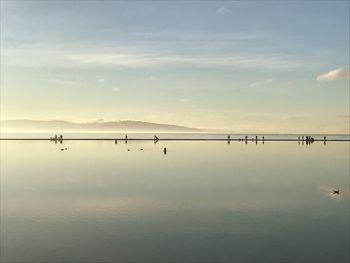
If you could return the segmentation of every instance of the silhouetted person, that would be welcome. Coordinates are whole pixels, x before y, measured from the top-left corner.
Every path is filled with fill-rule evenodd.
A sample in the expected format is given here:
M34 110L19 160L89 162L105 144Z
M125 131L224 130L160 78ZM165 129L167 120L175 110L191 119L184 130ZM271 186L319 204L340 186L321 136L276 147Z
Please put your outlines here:
M326 136L324 136L324 141L326 141Z
M258 136L255 136L256 142L258 140Z
M157 136L155 134L154 136L154 141L158 141L159 140Z
M64 139L63 138L62 133L60 136L60 140Z
M127 134L126 136L125 134L125 140L129 139L128 138Z
M168 154L167 153L167 149L166 146L163 150L164 155Z
M247 141L248 137L249 136L245 136L245 141Z

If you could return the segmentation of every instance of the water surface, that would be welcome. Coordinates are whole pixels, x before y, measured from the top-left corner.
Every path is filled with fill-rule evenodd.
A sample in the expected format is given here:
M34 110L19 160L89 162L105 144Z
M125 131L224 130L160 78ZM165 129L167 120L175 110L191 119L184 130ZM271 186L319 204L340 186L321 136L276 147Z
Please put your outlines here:
M94 262L98 261L121 262L199 262L349 262L349 142L318 142L311 145L303 145L296 142L269 142L263 143L225 142L138 142L88 141L72 141L56 144L46 141L1 141L1 260L5 262L31 261L36 262ZM332 194L334 189L340 189L340 195ZM167 147L167 155L163 154L163 147Z

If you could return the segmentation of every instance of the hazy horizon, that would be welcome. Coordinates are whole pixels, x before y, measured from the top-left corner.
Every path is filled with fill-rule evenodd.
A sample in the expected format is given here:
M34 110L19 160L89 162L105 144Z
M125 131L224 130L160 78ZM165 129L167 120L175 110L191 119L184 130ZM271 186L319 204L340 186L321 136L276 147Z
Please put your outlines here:
M10 133L14 132L27 133L40 133L61 132L84 133L93 133L97 132L104 133L125 132L138 133L148 133L152 132L169 133L214 133L221 134L219 133L241 134L243 133L252 134L317 134L350 135L350 133L324 132L315 133L307 130L296 132L282 131L276 132L265 130L231 130L215 129L215 127L208 128L204 127L190 127L169 123L160 123L146 122L138 120L118 120L110 121L98 119L98 120L83 122L73 122L65 120L51 120L11 119L6 120L0 120L0 129L1 133Z

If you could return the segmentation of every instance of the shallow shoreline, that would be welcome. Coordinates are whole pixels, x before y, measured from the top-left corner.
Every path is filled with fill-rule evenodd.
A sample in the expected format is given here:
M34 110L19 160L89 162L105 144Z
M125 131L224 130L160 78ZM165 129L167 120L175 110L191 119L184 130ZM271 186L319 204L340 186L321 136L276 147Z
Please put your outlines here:
M58 141L116 141L114 140L121 141L155 141L154 139L150 138L127 138L129 139L121 138L72 138L56 139L58 140L47 138L0 138L0 141ZM263 142L267 141L286 142L290 141L297 142L306 142L306 140L291 139L285 138L286 139L280 138L272 138L262 139L248 138L247 140L243 139L233 138L229 139L225 138L166 138L162 139L160 137L157 141L224 141L229 142L233 141L246 142L244 141L251 142ZM314 142L350 142L350 139L314 139Z

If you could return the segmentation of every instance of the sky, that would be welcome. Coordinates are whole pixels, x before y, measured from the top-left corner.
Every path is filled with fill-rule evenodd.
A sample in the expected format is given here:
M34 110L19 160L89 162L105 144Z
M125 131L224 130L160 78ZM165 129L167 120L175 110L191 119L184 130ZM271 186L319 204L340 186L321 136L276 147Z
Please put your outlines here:
M350 133L349 82L349 1L64 1L1 0L1 80L1 119L13 119L66 120L76 122L126 120L136 120L238 132L275 132Z

